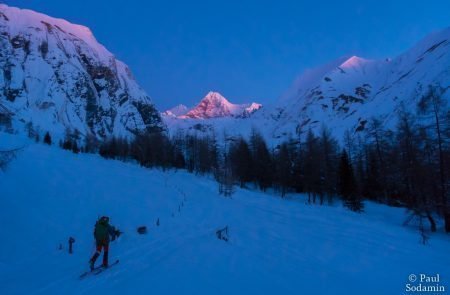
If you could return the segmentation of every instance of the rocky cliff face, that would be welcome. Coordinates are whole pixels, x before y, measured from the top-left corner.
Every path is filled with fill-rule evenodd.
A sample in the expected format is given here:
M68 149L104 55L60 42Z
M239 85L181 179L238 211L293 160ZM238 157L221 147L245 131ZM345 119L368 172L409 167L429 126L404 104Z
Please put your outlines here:
M61 19L57 19L29 10L23 10L0 4L0 84L0 105L13 114L13 120L18 129L21 123L32 122L34 126L42 130L61 134L67 129L77 130L84 135L92 134L99 138L103 138L113 135L129 136L140 131L163 128L160 117L149 97L137 84L128 67L97 42L92 33L87 27L73 24Z

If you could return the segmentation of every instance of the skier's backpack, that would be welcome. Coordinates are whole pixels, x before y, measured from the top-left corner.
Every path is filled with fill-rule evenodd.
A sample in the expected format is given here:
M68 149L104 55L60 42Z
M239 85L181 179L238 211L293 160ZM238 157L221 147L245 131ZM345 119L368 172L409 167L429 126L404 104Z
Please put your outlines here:
M102 218L96 222L94 231L94 235L96 240L104 241L108 240L109 234L109 226L108 221L106 218Z

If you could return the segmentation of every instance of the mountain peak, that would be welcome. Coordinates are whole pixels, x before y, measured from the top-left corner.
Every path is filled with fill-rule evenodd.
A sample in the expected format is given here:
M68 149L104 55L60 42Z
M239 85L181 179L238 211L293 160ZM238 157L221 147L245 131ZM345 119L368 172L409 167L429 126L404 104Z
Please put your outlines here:
M351 56L351 57L344 61L340 66L342 68L351 68L360 66L364 64L370 60L367 60L357 56Z
M220 117L227 117L232 116L235 112L237 105L232 104L223 96L218 92L210 91L200 102L197 106L190 110L185 116L189 118L195 118L199 119L202 118L204 119Z
M18 35L24 32L24 28L33 29L51 34L56 33L70 36L72 38L80 40L87 44L90 48L96 52L98 58L108 61L112 54L101 44L96 39L90 28L86 27L87 26L72 23L64 19L52 17L45 14L28 9L23 9L6 5L7 4L0 4L0 18L8 27L9 32L13 35Z
M210 91L205 96L195 107L189 110L183 105L172 108L162 114L166 117L176 117L182 119L206 119L228 117L247 117L252 113L256 111L262 107L262 105L254 102L243 104L234 104L232 103L218 92Z
M183 104L180 104L176 106L162 113L164 115L172 117L177 117L185 115L189 110L189 108Z
M227 99L218 92L210 91L209 91L205 97L201 100L204 101L217 102L230 103Z

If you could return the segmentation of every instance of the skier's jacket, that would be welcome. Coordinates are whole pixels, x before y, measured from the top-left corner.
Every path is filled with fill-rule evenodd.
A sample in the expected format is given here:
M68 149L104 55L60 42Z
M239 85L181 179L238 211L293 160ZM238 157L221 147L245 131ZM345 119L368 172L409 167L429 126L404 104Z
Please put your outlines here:
M117 234L117 230L112 226L109 224L108 220L102 219L101 219L96 222L94 230L94 236L96 240L97 243L108 244L110 240L110 236L114 241Z

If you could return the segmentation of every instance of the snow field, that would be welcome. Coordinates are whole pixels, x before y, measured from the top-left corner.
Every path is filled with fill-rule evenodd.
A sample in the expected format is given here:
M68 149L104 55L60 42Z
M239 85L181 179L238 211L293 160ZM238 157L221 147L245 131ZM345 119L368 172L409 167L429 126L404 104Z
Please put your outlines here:
M7 294L143 294L403 294L410 273L439 273L443 284L449 286L450 274L449 238L442 233L432 235L428 245L422 245L416 228L401 226L405 216L405 210L366 202L366 212L362 214L351 213L337 203L333 206L306 205L303 195L292 195L287 199L255 191L238 189L231 199L219 196L216 182L208 177L201 177L181 171L165 171L142 168L134 164L102 159L97 155L75 154L0 133L0 147L26 145L5 172L0 172L0 222L2 229L0 248L0 294ZM121 263L98 276L91 276L79 281L78 277L88 266L87 262L94 249L92 232L96 217L102 215L111 216L111 223L125 232L118 240L111 243L110 260L120 259ZM228 243L217 239L214 231L228 225L230 239ZM76 239L73 256L67 253L67 241L70 235ZM149 230L147 235L138 235L135 228L145 224ZM160 227L156 226L156 218L160 218Z

